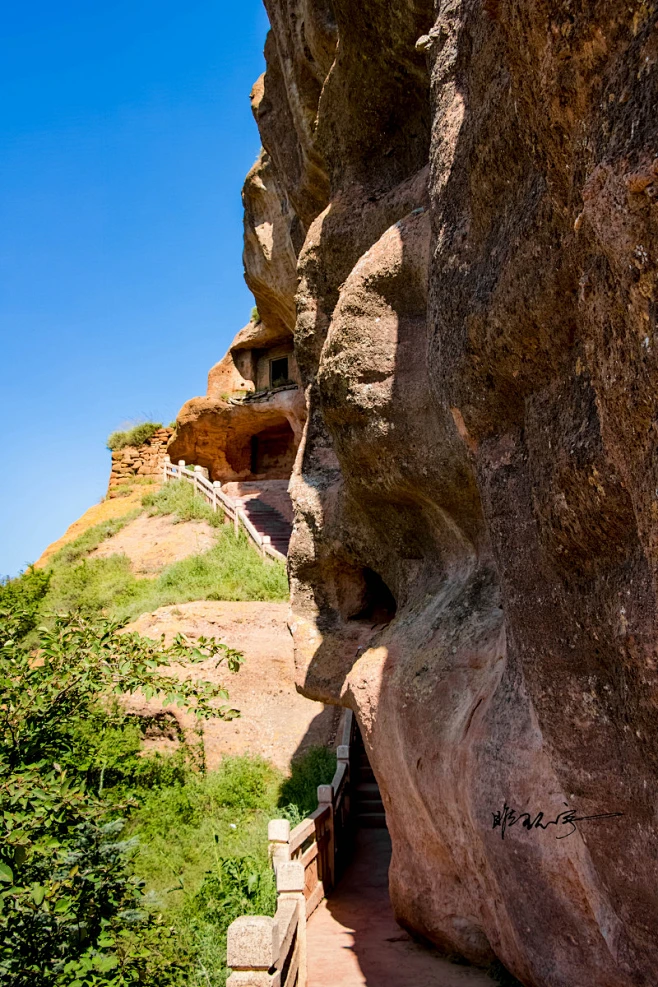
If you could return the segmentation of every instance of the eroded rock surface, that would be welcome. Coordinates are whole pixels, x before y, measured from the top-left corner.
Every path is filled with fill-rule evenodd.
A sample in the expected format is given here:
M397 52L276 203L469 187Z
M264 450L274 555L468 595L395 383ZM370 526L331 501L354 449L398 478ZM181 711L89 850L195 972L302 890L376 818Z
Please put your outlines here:
M297 256L295 350L306 391L308 418L292 481L296 520L290 559L298 687L310 698L354 707L384 799L393 843L391 895L398 920L447 951L486 965L496 954L522 983L536 987L648 987L657 983L658 929L656 564L658 559L656 266L658 261L657 14L655 2L504 0L402 0L266 0L273 29L266 46L267 72L254 89L255 112ZM579 816L620 813L609 818L532 829L492 826L505 805L551 820L572 809Z

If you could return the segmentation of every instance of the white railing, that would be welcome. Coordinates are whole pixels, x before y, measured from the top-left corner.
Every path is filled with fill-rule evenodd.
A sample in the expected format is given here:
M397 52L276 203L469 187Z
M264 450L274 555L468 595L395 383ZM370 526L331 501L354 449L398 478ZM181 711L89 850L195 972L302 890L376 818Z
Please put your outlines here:
M306 987L306 922L320 902L334 887L349 856L352 842L351 795L351 777L356 775L351 765L355 724L353 713L344 709L339 729L337 752L337 767L331 784L318 786L318 809L291 830L288 820L271 820L268 827L269 852L277 883L277 909L274 917L244 916L232 922L227 935L227 964L233 971L227 982L228 987Z
M269 535L261 535L247 516L240 504L223 492L219 481L210 482L206 472L201 466L195 466L193 470L186 467L184 460L180 460L176 466L172 463L170 457L166 455L163 470L163 482L181 479L193 484L195 492L204 497L214 511L222 509L227 520L233 522L236 535L241 525L262 554L286 562L286 556L273 547Z

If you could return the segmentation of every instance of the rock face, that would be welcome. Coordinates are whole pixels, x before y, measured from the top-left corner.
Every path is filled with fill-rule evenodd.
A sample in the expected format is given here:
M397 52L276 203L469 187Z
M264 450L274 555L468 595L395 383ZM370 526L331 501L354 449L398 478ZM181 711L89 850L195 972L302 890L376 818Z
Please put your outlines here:
M399 921L447 951L486 965L495 955L528 987L650 987L658 982L657 698L658 410L656 269L658 262L658 8L653 0L545 3L535 0L417 0L265 0L273 28L266 45L267 70L251 97L268 160L267 188L278 190L286 266L292 242L297 256L295 351L306 392L308 418L292 481L295 521L290 563L298 687L309 697L355 709L385 803L393 844L390 891ZM504 807L529 814L516 824ZM567 818L622 814L568 824ZM278 300L278 317L289 320L288 307Z
M305 402L293 346L295 318L296 255L293 238L301 245L303 232L267 153L263 150L244 183L243 200L245 211L244 256L245 278L257 302L258 318L253 318L235 337L227 354L209 371L206 395L187 402L177 416L177 429L167 449L174 462L182 459L207 468L211 479L227 483L262 480L289 479L306 417ZM258 106L258 96L253 94L254 107Z
M194 667L193 675L228 688L230 704L241 711L241 717L230 721L212 720L203 723L203 737L207 769L213 770L225 755L258 755L272 762L281 770L287 771L292 760L314 746L331 746L335 741L340 711L304 699L294 691L294 667L292 642L286 625L288 607L285 603L200 601L158 608L154 613L143 615L128 628L155 639L164 634L168 644L180 632L194 642L199 636L213 637L243 652L245 660L239 672L233 676L223 664L216 669L210 661ZM174 706L163 707L157 698L148 702L136 695L127 702L129 708L143 715L152 715L162 712L175 717L180 729L192 732L199 726L193 715L183 713ZM182 665L178 669L182 677L190 676L190 668Z

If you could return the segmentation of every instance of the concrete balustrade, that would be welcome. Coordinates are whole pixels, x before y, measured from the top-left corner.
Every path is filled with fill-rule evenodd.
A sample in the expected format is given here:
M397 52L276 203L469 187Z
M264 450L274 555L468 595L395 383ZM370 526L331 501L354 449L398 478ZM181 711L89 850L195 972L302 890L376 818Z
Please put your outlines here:
M344 709L339 728L338 761L332 784L318 786L318 809L291 830L289 821L282 819L270 820L268 827L269 857L276 876L277 892L277 909L274 918L244 916L233 922L228 931L227 948L227 965L233 970L226 987L307 987L307 967L306 922L324 896L332 890L349 855L353 836L350 814L351 800L350 795L351 759L355 726L353 712Z
M246 515L240 505L225 493L218 481L210 482L207 468L196 466L192 469L187 468L184 460L179 460L177 466L172 465L170 455L164 457L163 474L163 482L178 480L189 482L193 485L195 493L204 497L214 511L223 510L226 520L233 522L235 534L242 527L262 554L285 562L287 558L272 545L270 536L260 534Z

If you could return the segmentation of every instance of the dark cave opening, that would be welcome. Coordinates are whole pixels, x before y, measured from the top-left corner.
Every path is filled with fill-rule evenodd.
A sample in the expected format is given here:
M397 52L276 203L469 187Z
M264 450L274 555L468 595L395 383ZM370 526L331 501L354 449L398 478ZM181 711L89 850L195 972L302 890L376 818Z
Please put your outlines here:
M361 608L347 619L355 621L362 621L374 624L387 624L394 618L397 610L397 603L391 591L380 575L368 567L364 567L361 571L363 583L361 594Z

